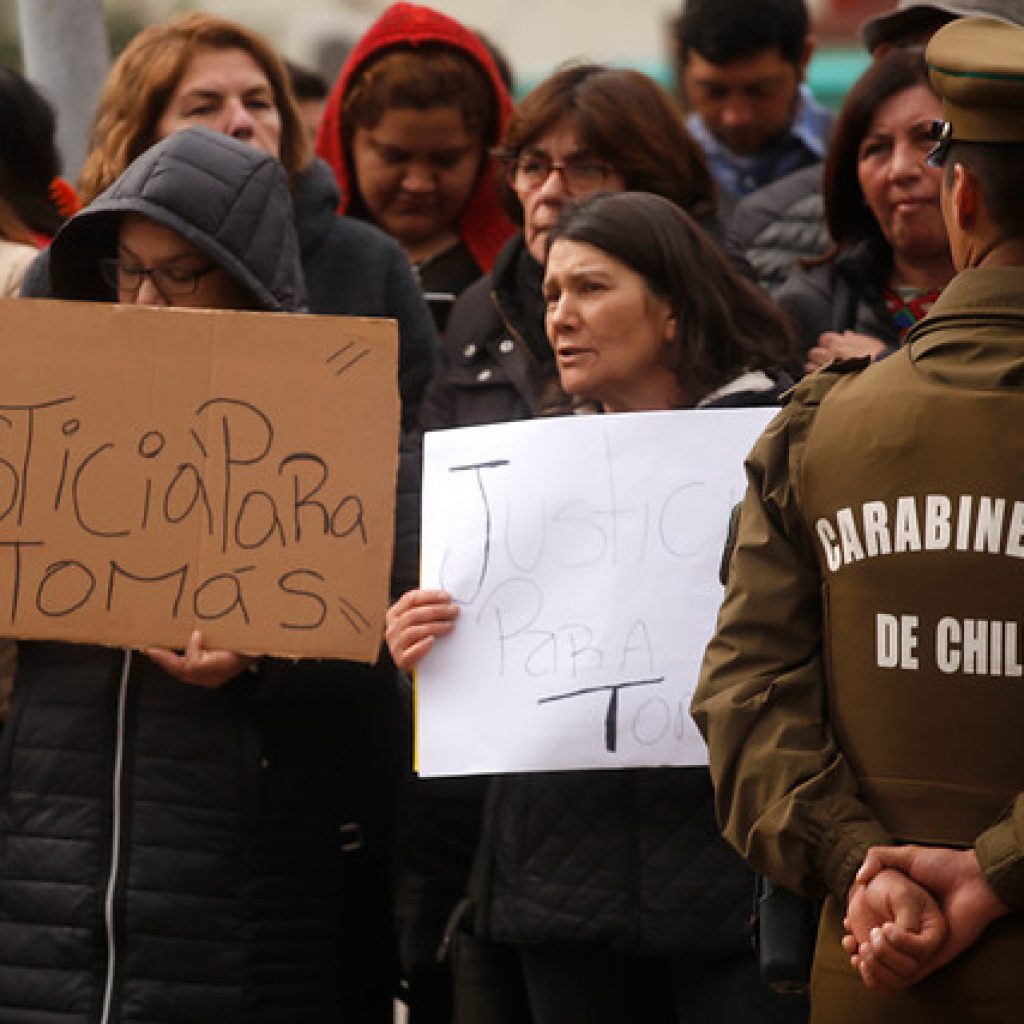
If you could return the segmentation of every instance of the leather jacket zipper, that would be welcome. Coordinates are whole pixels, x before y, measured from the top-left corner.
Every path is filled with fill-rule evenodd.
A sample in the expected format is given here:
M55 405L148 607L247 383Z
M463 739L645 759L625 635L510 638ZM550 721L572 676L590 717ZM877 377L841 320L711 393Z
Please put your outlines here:
M128 685L131 666L131 651L125 651L118 689L113 768L111 780L112 808L110 842L110 865L104 893L104 925L107 949L107 966L99 1024L110 1024L112 1016L113 995L117 971L117 945L115 927L115 898L119 877L122 840L123 812L122 801L124 765L125 728Z
M626 886L627 896L627 921L626 934L627 948L635 952L641 948L643 936L643 878L644 868L640 843L641 803L640 791L641 777L625 770L623 779L626 789L627 818L624 824L628 849Z
M535 366L537 365L537 360L529 345L524 340L521 335L508 318L502 306L497 290L490 291L490 298L504 326L510 335L519 346L527 355L531 363Z

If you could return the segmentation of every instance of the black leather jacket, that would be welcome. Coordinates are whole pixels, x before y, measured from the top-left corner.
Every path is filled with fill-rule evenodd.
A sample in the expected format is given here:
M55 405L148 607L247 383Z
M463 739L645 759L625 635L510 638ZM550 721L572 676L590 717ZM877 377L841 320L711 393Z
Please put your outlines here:
M850 330L882 340L890 352L899 346L898 332L887 309L878 278L877 262L865 245L839 254L830 261L808 267L796 266L776 296L778 303L790 316L803 351L813 348L822 332Z
M420 426L427 430L478 425L532 418L542 411L545 398L557 377L553 357L544 330L541 291L542 268L531 258L520 235L507 242L491 270L464 292L454 307L423 404Z

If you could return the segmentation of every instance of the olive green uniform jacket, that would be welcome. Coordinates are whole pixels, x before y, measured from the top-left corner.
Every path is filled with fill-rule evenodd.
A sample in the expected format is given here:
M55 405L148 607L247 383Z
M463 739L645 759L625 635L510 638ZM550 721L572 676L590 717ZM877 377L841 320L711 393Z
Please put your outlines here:
M803 459L814 431L828 421L830 405L839 410L845 384L884 388L897 372L909 373L895 361L908 360L924 386L994 394L1019 393L1024 413L1024 268L982 268L963 272L950 284L928 318L912 333L910 348L850 379L866 363L838 364L803 381L755 446L747 463L749 481L716 633L707 650L691 712L708 742L719 820L727 839L760 871L785 885L808 894L832 893L842 908L852 879L870 846L920 838L883 825L883 817L867 797L853 759L841 745L828 712L827 631L823 607L827 568L819 539L802 503L808 486ZM982 868L993 889L1012 910L1024 909L1024 793L1011 790L1003 811L961 845L973 844ZM829 468L837 474L857 473L859 462L855 459ZM1011 600L1005 619L1024 619L1018 600ZM1004 493L1010 481L993 481L987 494ZM1020 419L1006 424L1008 434L1022 430ZM949 564L952 591L959 562ZM931 750L921 750L921 761L926 767ZM934 801L936 816L943 814L941 799ZM908 728L907 743L914 744L914 728ZM892 414L892 424L900 424L898 407ZM823 478L823 460L813 462ZM901 563L912 573L913 559ZM1017 466L1011 479L1021 480Z

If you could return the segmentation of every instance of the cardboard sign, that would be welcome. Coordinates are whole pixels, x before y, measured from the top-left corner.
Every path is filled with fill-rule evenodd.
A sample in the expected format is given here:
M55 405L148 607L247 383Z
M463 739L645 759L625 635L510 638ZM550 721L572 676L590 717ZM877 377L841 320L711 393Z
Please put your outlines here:
M723 593L718 576L730 514L745 490L743 459L776 409L764 408L571 417L437 432L425 436L422 586L446 589L461 607L455 630L428 653L417 670L418 770L425 775L704 764L707 752L688 711L703 651L712 632Z
M133 647L183 645L192 629L202 628L207 647L249 653L374 660L378 652L388 594L398 436L397 331L394 322L352 318L9 300L0 302L0 634Z

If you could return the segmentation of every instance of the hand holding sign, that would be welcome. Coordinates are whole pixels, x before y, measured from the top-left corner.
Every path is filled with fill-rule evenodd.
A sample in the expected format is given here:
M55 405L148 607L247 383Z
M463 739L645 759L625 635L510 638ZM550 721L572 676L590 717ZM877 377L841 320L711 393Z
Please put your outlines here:
M188 644L183 654L162 648L149 648L145 653L167 673L183 682L211 689L218 688L233 679L254 663L256 659L227 651L211 651L205 647L202 633L196 629L190 635Z
M386 617L385 639L393 659L398 668L407 673L411 673L425 654L433 647L435 640L452 633L459 610L448 593L440 590L423 590L418 589L406 592L388 611Z

